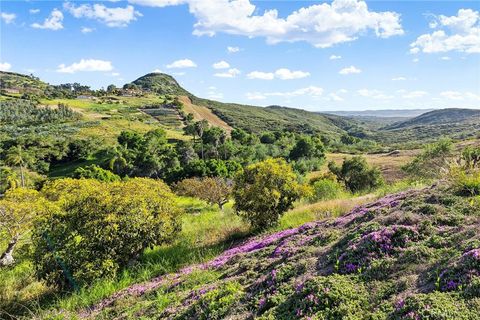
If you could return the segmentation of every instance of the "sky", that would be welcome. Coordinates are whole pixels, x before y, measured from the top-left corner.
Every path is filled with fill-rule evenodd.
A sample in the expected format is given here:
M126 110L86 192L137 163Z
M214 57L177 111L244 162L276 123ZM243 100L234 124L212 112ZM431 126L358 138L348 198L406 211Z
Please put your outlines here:
M191 0L68 1L0 0L0 70L32 74L52 84L79 82L98 89L113 84L120 86L150 72L163 72L174 76L183 87L197 96L222 101L264 106L281 105L314 111L434 108L457 107L480 108L480 1L359 1L355 0L307 1Z

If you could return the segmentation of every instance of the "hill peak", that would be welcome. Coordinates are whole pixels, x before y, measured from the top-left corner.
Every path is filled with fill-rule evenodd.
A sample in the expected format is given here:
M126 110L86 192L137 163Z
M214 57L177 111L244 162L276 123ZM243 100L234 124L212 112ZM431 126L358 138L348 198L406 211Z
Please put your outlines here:
M151 72L142 76L131 83L140 87L141 89L155 92L159 94L187 95L187 96L191 95L188 91L181 87L174 77L168 74L163 73L159 72Z

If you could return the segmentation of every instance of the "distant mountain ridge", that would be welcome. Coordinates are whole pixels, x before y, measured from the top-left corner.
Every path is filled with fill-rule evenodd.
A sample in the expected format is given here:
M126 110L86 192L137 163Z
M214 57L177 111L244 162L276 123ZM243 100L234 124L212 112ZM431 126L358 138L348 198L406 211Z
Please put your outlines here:
M433 109L384 109L382 110L372 110L350 111L325 111L322 113L351 117L370 117L391 118L389 117L396 118L405 118L416 117L420 115L435 110Z
M460 123L473 120L477 117L480 121L480 110L472 109L450 108L444 109L431 111L420 115L414 118L404 121L396 123L386 127L387 130L394 129L404 128L421 125L436 125L445 124Z

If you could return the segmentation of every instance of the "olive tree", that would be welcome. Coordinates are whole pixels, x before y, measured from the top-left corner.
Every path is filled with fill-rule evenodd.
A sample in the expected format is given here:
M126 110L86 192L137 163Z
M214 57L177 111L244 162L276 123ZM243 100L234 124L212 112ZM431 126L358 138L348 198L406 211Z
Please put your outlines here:
M223 205L228 202L232 189L232 182L226 179L219 177L205 177L203 178L191 178L182 180L175 185L175 188L178 194L186 196L195 197L205 201L210 204L217 204L222 211Z

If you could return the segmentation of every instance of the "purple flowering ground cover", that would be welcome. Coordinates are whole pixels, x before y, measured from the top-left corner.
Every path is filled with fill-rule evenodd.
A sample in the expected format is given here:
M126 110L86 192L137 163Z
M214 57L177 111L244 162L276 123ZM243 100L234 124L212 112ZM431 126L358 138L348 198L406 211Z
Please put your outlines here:
M81 318L102 319L353 319L480 319L480 202L478 198L457 196L447 186L438 185L424 190L414 190L388 196L368 205L356 208L340 218L309 223L300 227L250 239L230 249L207 263L188 267L177 273L154 279L146 283L133 286L76 315Z

